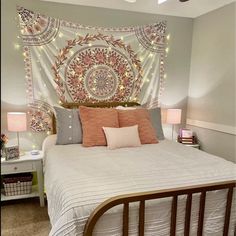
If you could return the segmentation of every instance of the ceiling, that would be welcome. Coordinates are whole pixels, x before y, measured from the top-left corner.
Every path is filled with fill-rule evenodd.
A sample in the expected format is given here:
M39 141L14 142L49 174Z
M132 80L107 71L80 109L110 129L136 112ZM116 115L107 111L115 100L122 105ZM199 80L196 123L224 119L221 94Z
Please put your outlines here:
M148 13L157 14L178 16L194 18L211 11L233 2L236 2L236 0L190 0L187 2L179 2L179 0L168 0L163 3L158 5L158 0L138 0L134 3L127 2L123 0L40 0L43 1L55 2L59 3L70 4L88 6L100 7L104 8L115 9L131 11Z

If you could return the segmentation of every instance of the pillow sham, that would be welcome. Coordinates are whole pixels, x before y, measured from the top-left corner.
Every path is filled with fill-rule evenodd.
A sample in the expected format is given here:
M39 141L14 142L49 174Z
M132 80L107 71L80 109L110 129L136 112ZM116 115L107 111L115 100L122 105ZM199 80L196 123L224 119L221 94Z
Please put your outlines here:
M148 109L149 112L152 125L155 130L156 135L158 140L163 140L165 139L162 127L161 112L161 108L155 108L151 109Z
M119 127L118 114L116 109L108 108L94 108L82 106L79 108L81 123L82 121L83 139L83 143L82 141L83 146L87 147L96 146L106 146L107 142L106 141L105 135L103 130L102 127L112 127L117 128Z
M82 130L79 113L78 109L67 109L58 107L54 107L56 118L57 130L57 134L56 145L60 145L73 144L82 143Z
M119 126L120 127L124 127L138 125L138 128L140 140L142 144L147 144L158 143L157 137L156 136L155 131L151 123L149 113L147 109L139 108L141 109L129 110L118 110Z
M141 146L141 144L138 131L138 125L133 126L118 128L103 127L104 132L106 137L108 150L109 149L114 149L128 147L136 147Z
M157 107L159 108L148 109L149 115L150 113L150 118L152 125L155 130L156 134L158 140L163 140L165 139L162 127L161 112L161 108ZM129 107L117 106L116 109L123 110L130 110L139 109L141 108L136 106L134 107Z

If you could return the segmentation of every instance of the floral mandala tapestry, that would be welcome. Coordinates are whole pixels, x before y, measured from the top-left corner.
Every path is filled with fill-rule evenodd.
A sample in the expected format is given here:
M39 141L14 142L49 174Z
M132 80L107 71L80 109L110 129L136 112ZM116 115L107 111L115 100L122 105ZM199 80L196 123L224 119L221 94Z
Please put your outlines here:
M166 33L166 22L160 22L150 25L134 27L108 28L92 27L65 21L46 16L18 6L21 37L23 42L23 51L25 66L29 106L30 124L31 129L35 131L50 131L52 128L51 121L51 117L53 113L53 106L67 102L85 103L108 102L119 102L136 101L147 107L155 107L159 105L164 73L164 64Z

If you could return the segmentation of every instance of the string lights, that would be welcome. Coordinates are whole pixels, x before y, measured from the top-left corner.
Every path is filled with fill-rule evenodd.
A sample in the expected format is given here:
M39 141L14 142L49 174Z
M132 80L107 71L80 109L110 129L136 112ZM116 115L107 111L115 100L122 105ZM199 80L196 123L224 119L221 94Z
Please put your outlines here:
M170 48L169 50L168 44L163 52L161 52L162 56L160 58L159 64L160 68L159 72L160 77L159 86L159 95L161 95L164 89L164 81L167 77L167 74L164 74L164 57L166 57L169 52ZM149 78L146 78L144 82L149 83L155 75L153 74L155 73L151 73L152 66L150 66L150 72L148 75ZM14 49L19 50L21 46L19 43L15 43L14 45ZM28 84L31 80L31 76L30 74L25 76ZM151 41L152 46L156 52L157 49L159 48L154 46L155 42ZM59 31L58 36L60 38L64 37L64 33L60 32ZM152 57L156 54L151 52L148 56L148 57L155 59ZM145 58L142 56L138 59L142 62L147 58ZM123 84L120 84L119 89L122 90L125 88ZM132 101L137 101L138 98L136 96L132 97ZM171 40L170 39L170 35L169 33L166 37L167 41ZM70 52L69 52L71 56L74 55L74 51L70 49ZM43 46L39 46L39 51L41 51L45 48ZM28 57L24 51L23 56L24 56L24 60ZM133 67L137 69L137 65L134 63L132 63ZM26 89L28 96L32 92L27 89L27 91ZM77 31L76 33L72 35L75 35L79 37L80 35ZM91 47L94 45L90 42L87 46ZM83 80L83 77L79 77L78 80L81 81ZM108 50L110 51L113 49L109 45ZM23 34L26 32L22 29L20 32ZM38 58L40 58L42 54L40 55L41 52L38 53ZM124 38L125 37L121 36L120 38L123 42ZM138 44L140 48L144 48L143 47L140 43ZM58 102L61 106L62 102L63 101L59 100ZM125 75L127 76L130 74L127 72L125 72ZM59 50L57 46L55 44L55 49ZM43 87L47 87L45 83L43 83ZM18 39L22 38L19 36L17 36L17 40ZM154 33L152 34L155 36L158 34ZM51 131L47 131L48 136L50 132ZM51 41L55 42L55 38ZM47 112L49 113L52 111L48 110ZM92 98L89 95L88 99ZM40 72L41 71L41 67L39 67ZM39 60L36 61L40 64ZM86 27L87 30L90 27ZM94 54L94 51L92 51L92 54ZM146 63L146 59L144 63L145 65ZM40 126L43 125L41 122Z
M16 50L19 50L20 46L20 44L16 43L15 42L14 47Z
M31 70L29 69L30 61L29 53L29 48L25 46L23 48L22 46L23 51L22 53L24 62L25 64L25 71L26 87L26 91L29 101L33 102L33 92L31 76ZM41 54L40 55L41 51L45 48L42 46L40 46L38 47L39 51L37 52L37 56L38 58L37 63L41 64L40 60ZM15 50L19 50L21 48L22 44L22 39L19 43L19 41L16 43L14 45ZM17 28L19 28L19 32L22 34L24 34L27 32L23 29L20 29L19 21L15 18L17 21ZM33 143L31 147L34 149L39 148L37 144L35 139L31 139ZM32 105L33 104L29 103L26 105L30 108L29 109L27 112L28 116L32 114L32 109L31 111ZM42 105L38 105L36 108L38 112L41 112L42 108ZM35 123L36 121L35 116L31 117L31 121ZM17 34L16 39L19 40L21 39L20 35L18 35ZM27 136L32 137L32 133L30 131ZM42 122L38 124L42 127L45 125ZM40 72L42 70L41 66L38 66ZM42 95L39 91L39 96L41 97ZM44 82L43 86L46 87L46 85ZM42 37L38 37L39 41L41 38Z
M63 33L61 32L57 35L61 38L63 37Z

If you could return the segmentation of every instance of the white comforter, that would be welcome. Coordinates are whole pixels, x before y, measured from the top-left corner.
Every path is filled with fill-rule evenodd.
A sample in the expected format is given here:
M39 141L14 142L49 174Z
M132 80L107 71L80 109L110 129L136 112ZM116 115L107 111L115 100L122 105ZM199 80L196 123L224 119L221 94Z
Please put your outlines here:
M78 144L61 146L63 145L52 146L47 153L45 160L45 183L48 202L48 210L52 227L50 234L54 236L59 235L82 235L83 229L87 219L91 212L101 203L105 200L113 196L127 193L171 188L236 179L236 165L221 158L206 153L190 147L186 147L181 144L165 140L158 144L144 145L137 148L126 148L114 150L109 150L105 147L101 147L85 148ZM145 225L145 235L162 236L169 236L170 220L171 199L163 199L149 202L146 208ZM204 235L209 235L213 236L222 235L226 191L222 191L212 192L207 194L204 229ZM116 236L121 235L121 217L120 208L116 207L103 216L96 226L94 235L105 236ZM177 219L177 235L183 235L185 207L186 198L183 195L178 202ZM191 217L191 236L196 235L199 204L199 195L193 195L193 211ZM137 230L138 214L135 204L131 206L130 219L130 235L137 235ZM231 215L230 231L229 235L233 235L233 230L236 220L235 206L233 205Z

